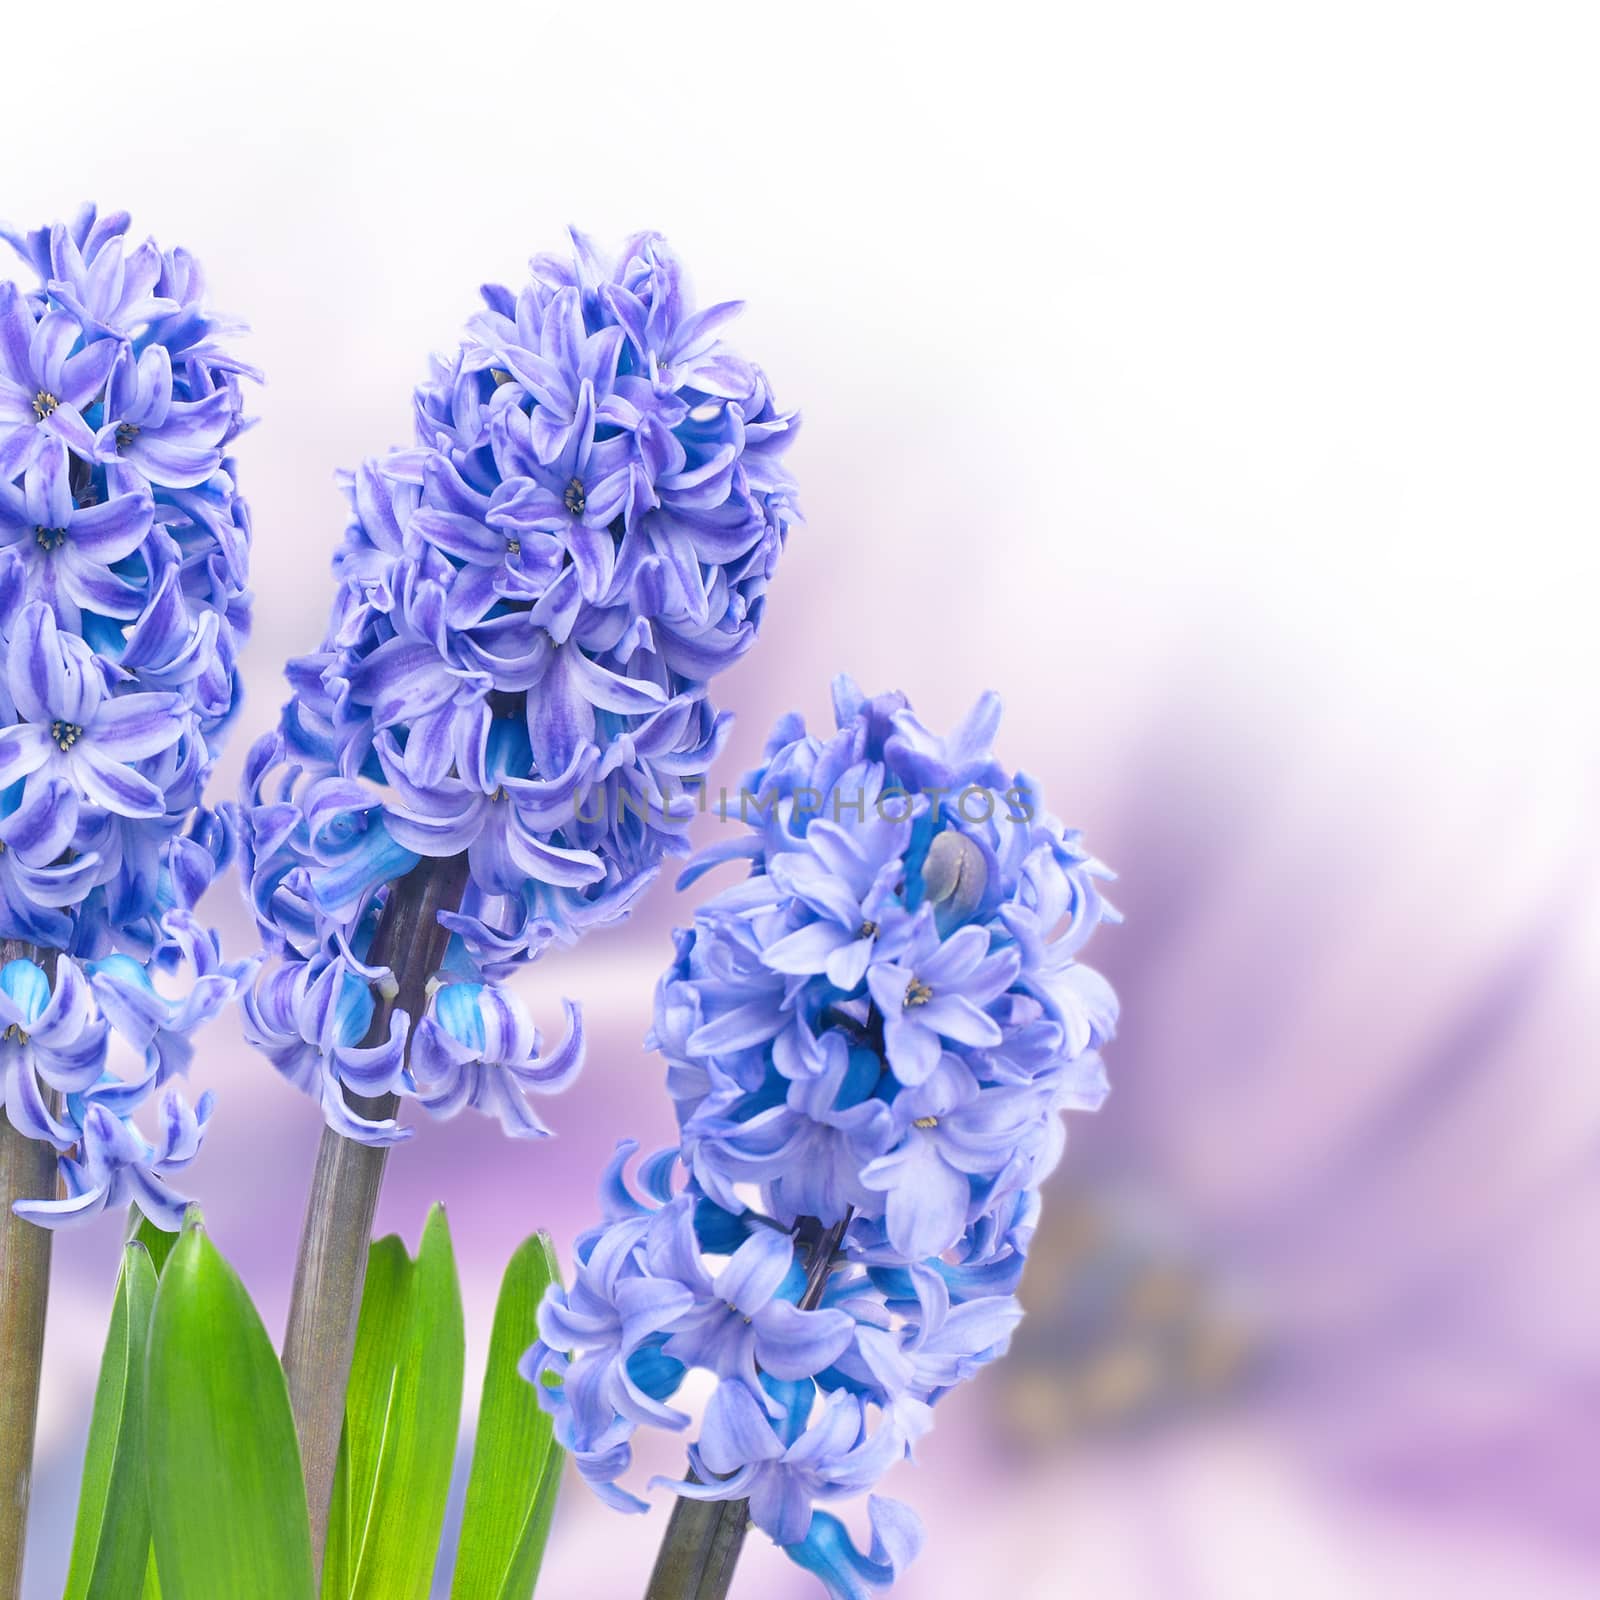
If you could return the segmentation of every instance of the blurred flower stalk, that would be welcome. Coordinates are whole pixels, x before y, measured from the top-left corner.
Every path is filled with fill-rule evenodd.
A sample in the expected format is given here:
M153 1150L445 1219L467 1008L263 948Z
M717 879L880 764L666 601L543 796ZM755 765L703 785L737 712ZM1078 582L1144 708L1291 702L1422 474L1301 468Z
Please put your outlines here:
M19 1594L53 1228L131 1203L162 1230L176 1230L185 1204L168 1183L195 1158L211 1108L208 1094L192 1109L171 1081L189 1066L189 1035L247 984L255 963L227 963L192 909L232 853L232 818L206 809L203 790L237 701L236 654L248 627L249 512L236 492L230 446L245 426L240 379L257 376L218 342L239 327L208 310L200 267L186 252L128 240L129 217L86 208L70 222L27 232L0 226L32 281L0 283L0 1031L0 1495L0 1596ZM152 1135L134 1119L160 1093Z
M546 1134L527 1097L563 1088L582 1063L582 1023L569 1003L562 1040L549 1050L505 980L544 949L623 918L668 853L680 852L696 805L684 786L702 778L722 747L729 722L708 700L709 680L749 649L795 508L781 458L796 420L774 404L764 376L720 339L737 303L693 309L680 264L658 235L636 235L609 264L577 233L571 258L537 257L520 292L490 286L457 351L415 391L415 444L365 464L345 481L352 516L333 568L340 585L321 650L288 666L292 698L248 762L242 835L249 892L270 964L246 1004L247 1032L283 1074L318 1101L326 1122L305 1220L284 1354L319 1551L323 1539L371 1229L388 1149L413 1134L396 1116L403 1099L445 1118L470 1105L520 1139Z
M681 1140L642 1164L643 1201L622 1180L632 1144L622 1143L603 1188L603 1224L579 1240L573 1285L548 1289L526 1370L586 1482L619 1510L645 1511L645 1501L621 1486L638 1428L689 1429L691 1417L670 1403L694 1369L714 1380L682 1482L656 1479L680 1496L649 1589L650 1600L718 1600L728 1592L747 1526L756 1525L840 1600L890 1586L923 1541L916 1515L895 1500L869 1495L870 1542L863 1551L822 1504L866 1493L931 1429L936 1401L1004 1353L1022 1313L1015 1296L1039 1212L1039 1186L1063 1151L1062 1111L1097 1109L1107 1089L1098 1048L1112 1036L1118 1009L1111 988L1077 956L1099 923L1116 917L1098 889L1107 872L1043 806L1034 781L1002 769L990 750L1001 708L988 694L948 739L930 734L899 694L868 698L843 677L835 683L836 734L821 739L793 716L780 723L743 791L754 800L752 829L703 853L683 881L727 860L748 860L750 874L700 907L658 989L652 1045L665 1056Z

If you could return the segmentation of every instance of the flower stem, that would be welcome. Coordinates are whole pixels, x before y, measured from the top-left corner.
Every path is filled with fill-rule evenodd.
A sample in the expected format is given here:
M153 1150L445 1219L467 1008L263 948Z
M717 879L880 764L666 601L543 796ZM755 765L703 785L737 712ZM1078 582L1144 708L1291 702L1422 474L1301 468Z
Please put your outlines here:
M748 1500L702 1501L678 1496L646 1593L646 1600L720 1600L728 1594L749 1525Z
M747 1500L704 1501L678 1496L643 1600L726 1600L750 1523ZM820 1304L840 1246L849 1227L850 1213L826 1230L813 1218L802 1219L796 1231L808 1254L807 1282L797 1307L802 1310L814 1309ZM689 1481L698 1481L691 1470Z
M307 1204L284 1345L284 1362L306 1481L314 1555L320 1570L370 1240L388 1152L387 1147L363 1145L324 1128ZM403 1008L415 1024L426 1008L428 985L442 963L450 935L438 922L439 911L458 908L467 877L466 856L424 860L391 888L366 958L370 965L391 968L395 978L393 993L379 994L365 1045L387 1041L393 1011ZM394 1115L397 1096L346 1096L361 1116L378 1119Z
M57 1156L47 1143L22 1136L0 1110L0 1600L18 1600L21 1588L47 1306L52 1234L14 1215L13 1201L56 1196ZM27 944L0 939L0 965L15 959L54 962Z

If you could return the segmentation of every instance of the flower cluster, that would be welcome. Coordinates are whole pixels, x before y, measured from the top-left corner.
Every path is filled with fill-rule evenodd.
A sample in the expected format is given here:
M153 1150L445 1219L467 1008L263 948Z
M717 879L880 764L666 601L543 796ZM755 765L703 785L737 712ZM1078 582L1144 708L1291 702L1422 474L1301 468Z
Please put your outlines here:
M249 624L247 507L236 493L230 447L244 427L240 379L258 376L217 342L236 327L207 308L200 266L185 252L127 240L128 216L84 208L71 222L29 232L0 228L38 281L0 283L0 924L0 940L44 955L5 966L5 1111L14 1124L59 1150L70 1201L26 1208L40 1222L86 1213L128 1191L158 1220L176 1216L160 1180L194 1155L202 1121L168 1088L159 1142L151 1147L129 1120L135 1108L187 1059L183 1036L230 997L248 969L224 964L189 912L232 852L233 824L204 806L204 788L237 699L236 656ZM146 1061L132 1082L104 1071L108 1034L121 1032ZM159 997L153 975L190 960L197 988L182 1004Z
M636 236L609 267L578 234L574 258L538 257L521 292L491 286L459 349L415 393L415 444L365 464L346 481L352 516L334 567L340 586L322 649L289 665L293 699L248 763L245 843L251 900L267 946L288 966L254 1010L257 1039L350 1137L393 1141L406 1130L347 1115L343 1091L404 1093L443 1115L468 1102L533 1131L507 1097L565 1070L531 1057L532 1036L519 1022L480 1055L473 1030L456 1031L473 1003L431 1011L435 1046L404 1062L404 1013L393 1050L361 1033L359 991L387 975L364 964L390 887L425 860L466 859L465 890L439 917L452 934L445 967L454 978L490 985L547 946L623 916L667 853L679 850L694 803L685 786L709 769L728 726L706 698L709 679L749 648L794 510L781 458L796 420L775 406L764 376L719 338L737 303L693 309L678 260L656 234ZM329 1013L288 1000L338 989L351 998ZM470 1053L475 1081L464 1089L462 1050Z
M669 1403L691 1367L716 1378L679 1495L749 1501L751 1519L841 1597L888 1585L920 1540L910 1511L874 1496L872 1548L862 1554L818 1503L866 1490L928 1430L937 1398L1004 1352L1021 1311L1014 1297L1038 1210L1038 1186L1063 1149L1062 1110L1097 1108L1107 1091L1098 1049L1114 1031L1115 995L1076 955L1099 922L1116 918L1096 886L1106 872L1043 807L1029 777L1006 774L989 751L1000 709L989 695L948 740L929 734L897 694L867 699L845 678L834 685L838 733L822 740L786 718L741 792L750 830L705 852L685 879L728 859L749 858L751 876L702 905L659 986L651 1045L665 1056L681 1141L643 1166L644 1202L623 1185L624 1144L605 1182L604 1225L580 1239L572 1288L551 1287L525 1367L586 1479L616 1506L643 1509L619 1484L639 1426L686 1428L690 1418Z
M93 1216L105 1208L133 1202L162 1229L177 1230L186 1202L165 1181L194 1160L212 1106L207 1092L192 1110L169 1080L186 1070L193 1050L188 1037L248 985L254 962L224 963L215 936L186 911L173 910L164 918L162 943L149 963L119 952L80 964L64 954L54 959L54 973L29 958L12 959L0 971L0 1103L16 1130L56 1148L66 1197L21 1201L16 1213L46 1227ZM158 1141L149 1142L131 1118L159 1090ZM163 967L174 967L183 974L182 993L171 998L156 986ZM116 1051L132 1062L132 1071L116 1071Z

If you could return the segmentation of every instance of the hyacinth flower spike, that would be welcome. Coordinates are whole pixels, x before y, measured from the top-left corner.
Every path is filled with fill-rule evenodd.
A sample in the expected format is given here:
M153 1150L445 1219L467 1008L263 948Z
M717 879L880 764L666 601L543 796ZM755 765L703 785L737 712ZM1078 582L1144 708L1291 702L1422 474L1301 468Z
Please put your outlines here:
M0 226L35 281L0 284L0 1010L0 1494L0 1596L19 1592L52 1230L131 1204L161 1229L176 1230L186 1202L172 1184L196 1157L212 1107L207 1094L192 1109L172 1079L188 1067L191 1033L248 986L256 963L227 963L191 909L230 855L234 829L204 806L204 787L237 699L234 661L249 619L246 571L250 524L227 451L244 426L240 378L255 375L217 342L232 327L206 307L203 276L190 256L127 239L128 217L85 208L70 222L27 232ZM170 429L202 433L200 442L158 444Z
M728 720L709 703L710 679L752 644L795 509L781 459L796 420L775 406L765 377L720 338L732 307L695 312L677 258L657 234L638 234L609 262L576 233L572 257L537 256L520 291L490 286L459 348L415 391L413 443L365 464L345 479L352 515L333 563L338 588L321 650L288 666L293 698L247 764L242 833L249 894L270 964L244 1011L249 1036L284 1075L318 1101L326 1124L308 1205L284 1354L312 1511L314 1548L323 1542L371 1226L388 1151L415 1131L396 1114L407 1101L438 1118L478 1110L519 1140L546 1135L529 1097L559 1091L579 1068L583 1026L570 1006L561 1038L547 1045L505 980L546 949L623 918L668 854L681 853L696 803L685 787L702 779L726 739ZM165 390L141 365L134 409L155 419ZM124 360L112 386L132 383Z
M632 1145L622 1144L603 1185L604 1222L578 1240L573 1285L549 1289L523 1369L585 1481L617 1510L644 1511L645 1501L623 1485L639 1428L689 1433L694 1421L675 1401L691 1371L713 1384L680 1480L652 1480L678 1496L646 1600L723 1600L749 1527L761 1529L836 1600L862 1600L891 1586L924 1540L913 1511L871 1491L930 1432L938 1399L1003 1355L1022 1313L1015 1295L1039 1208L1039 1186L1063 1151L1060 1111L1097 1108L1107 1091L1098 1051L1114 1030L1117 1002L1105 981L1073 957L1096 925L1116 917L1097 889L1106 872L1042 806L1030 780L1004 772L989 752L999 704L987 695L955 735L940 740L920 724L901 695L868 698L845 678L834 685L838 732L822 739L787 717L742 787L750 836L708 850L684 878L725 860L747 859L751 875L699 907L658 987L652 1045L666 1058L680 1141L640 1166L641 1200L622 1181ZM866 1494L870 1536L863 1550L826 1505Z

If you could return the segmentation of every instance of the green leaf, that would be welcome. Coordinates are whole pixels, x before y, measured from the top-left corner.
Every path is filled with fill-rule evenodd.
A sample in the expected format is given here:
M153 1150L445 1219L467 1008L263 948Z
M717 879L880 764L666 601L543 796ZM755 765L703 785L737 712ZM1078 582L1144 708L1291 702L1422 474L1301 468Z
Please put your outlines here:
M531 1515L501 1593L504 1597L528 1597L533 1594L540 1572L565 1465L566 1456L559 1446L553 1445L548 1455Z
M553 1446L548 1457L527 1535L519 1549L522 1561L532 1561L526 1579L530 1595L538 1577L566 1467L566 1453L558 1446Z
M151 1222L136 1205L130 1205L125 1239L129 1242L137 1241L146 1248L158 1281L166 1261L177 1242L179 1234L161 1229ZM152 1543L148 1552L141 1600L162 1600ZM139 1367L142 1384L144 1372L144 1359L141 1355ZM144 1471L141 1462L141 1480ZM195 1208L196 1221L199 1214Z
M145 1357L158 1280L148 1252L141 1242L126 1243L100 1369L85 1459L65 1600L121 1600L138 1589L150 1549L150 1516L144 1469L144 1405Z
M416 1261L409 1267L408 1315L396 1345L391 1384L383 1382L384 1346L391 1336L394 1305L374 1314L372 1345L359 1396L353 1383L346 1409L345 1523L348 1530L347 1589L331 1592L363 1600L424 1600L430 1589L447 1502L460 1417L464 1366L464 1327L459 1285L443 1206L435 1205L428 1216ZM358 1332L358 1344L368 1321L365 1304Z
M149 1489L155 1551L164 1600L309 1600L314 1593L310 1537L303 1482L287 1387L271 1342L240 1280L191 1215L160 1277L149 1339L145 1414Z
M537 1580L564 1457L554 1442L551 1417L540 1409L534 1388L517 1373L520 1358L537 1337L536 1312L548 1284L559 1281L559 1268L549 1236L539 1232L524 1242L510 1259L498 1296L452 1589L453 1600L529 1600Z
M135 1206L129 1206L129 1222L126 1238L143 1244L149 1253L154 1270L158 1279L169 1256L178 1241L179 1234L161 1229L154 1224Z
M505 1597L517 1596L524 1600L533 1595L538 1580L566 1461L565 1452L553 1445L547 1457L531 1513L499 1594Z
M379 1464L392 1420L398 1361L411 1320L414 1266L399 1235L389 1235L370 1245L329 1521L322 1590L325 1600L343 1600L352 1593L353 1576L367 1542Z
M130 1207L133 1237L145 1245L150 1255L158 1280L165 1264L178 1240L180 1234L161 1229L154 1224L135 1207ZM161 1600L161 1593L154 1552L153 1543L148 1553L141 1600Z

